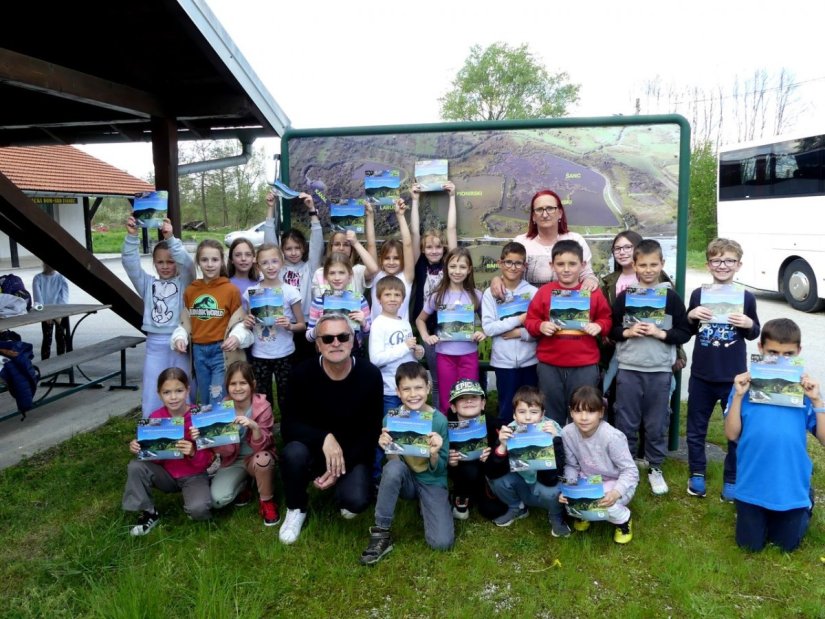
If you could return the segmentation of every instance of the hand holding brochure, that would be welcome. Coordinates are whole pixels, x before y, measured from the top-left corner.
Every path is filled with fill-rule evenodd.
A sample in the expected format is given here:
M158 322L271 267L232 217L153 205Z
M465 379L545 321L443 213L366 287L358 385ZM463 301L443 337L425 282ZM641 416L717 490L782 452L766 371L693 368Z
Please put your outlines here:
M364 200L359 200L351 198L333 202L330 206L330 214L332 229L335 231L344 231L351 230L357 234L363 234L365 229L365 205Z
M744 313L744 288L737 285L703 284L700 295L700 305L712 311L713 317L707 322L719 324L730 324L729 318L732 313Z
M590 322L590 291L566 289L552 291L550 303L549 320L564 330L572 330L583 331L585 325Z
M472 336L474 331L475 317L475 310L474 306L471 302L470 304L456 304L449 308L441 309L437 310L437 335L441 341L472 341Z
M262 287L249 290L249 304L250 312L258 324L262 325L269 328L273 327L278 318L284 316L284 310L283 289L279 287L277 288L267 288Z
M238 444L240 440L239 428L234 422L236 415L234 404L230 399L222 402L217 408L209 411L192 414L191 418L193 427L198 428L200 434L195 442L198 450L211 448L229 444Z
M432 431L433 412L412 411L400 406L398 409L392 409L388 412L386 426L393 440L385 449L385 453L392 455L402 455L424 457L429 457L429 435Z
M519 424L511 437L507 439L507 449L510 462L510 472L515 472L531 470L547 470L556 468L555 453L553 446L553 435L540 429L542 424Z
M450 449L458 452L461 461L479 460L483 451L488 446L487 439L487 432L485 419L483 415L475 418L449 422L448 427L448 432L450 445Z
M519 316L527 312L531 299L531 294L528 292L523 294L513 295L508 294L503 302L497 303L496 307L497 317L499 321L514 316Z
M748 393L749 402L760 404L769 404L801 408L804 404L804 390L801 383L802 375L804 371L804 361L798 357L790 357L752 354L750 368L751 382Z
M354 321L349 319L349 313L361 310L361 298L349 290L335 291L326 291L323 297L323 314L336 314L345 316L352 327L355 331L360 331L360 324Z
M623 319L623 327L630 327L639 322L650 323L665 330L671 327L666 324L666 312L667 288L642 288L630 287L626 289L625 306L625 313Z
M586 478L580 478L576 485L562 484L561 489L562 495L566 497L568 502L566 507L569 515L582 520L593 521L607 520L607 508L598 506L599 502L605 495L602 478L599 474Z
M395 201L400 197L400 185L401 179L400 170L396 169L388 169L384 170L369 170L365 171L365 192L368 200L378 205L380 210L394 210Z
M138 459L152 461L158 460L181 459L185 456L177 448L177 442L184 438L184 417L172 417L170 418L149 418L140 421L137 427L137 440L140 445L140 449L137 455Z
M297 198L301 193L290 188L285 184L279 180L275 180L271 185L274 192L282 198L287 199L292 199Z
M133 208L133 215L140 227L151 229L156 229L161 227L165 218L167 217L168 203L168 191L155 191L153 192L146 192L139 194L135 197Z
M448 174L448 159L435 159L433 160L424 160L415 162L414 174L417 182L421 187L422 192L443 191L443 185L449 181Z

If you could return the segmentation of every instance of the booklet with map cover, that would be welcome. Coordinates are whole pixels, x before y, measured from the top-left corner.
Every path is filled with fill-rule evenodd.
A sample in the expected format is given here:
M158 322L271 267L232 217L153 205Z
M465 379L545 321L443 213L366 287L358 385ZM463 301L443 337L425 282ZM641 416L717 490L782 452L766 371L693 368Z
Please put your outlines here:
M363 234L365 229L365 203L363 199L358 199L350 198L335 201L330 204L330 214L331 224L333 231L344 231L351 230L357 234Z
M139 226L148 229L156 229L161 227L165 218L167 217L168 201L168 191L154 191L139 194L135 197L133 207L133 216L136 220Z
M368 200L377 205L379 210L385 211L393 211L395 207L395 202L400 196L401 173L399 169L387 169L383 170L365 170L365 192Z
M455 305L448 309L437 310L437 335L441 341L471 341L474 332L475 310L474 305L472 303L463 305L459 304Z
M324 293L323 300L323 314L337 314L346 316L350 324L355 331L360 331L360 324L349 319L349 312L361 311L361 300L360 295L355 295L352 291L348 290L338 291L328 290Z
M432 160L423 160L415 162L414 174L416 181L421 187L421 192L434 192L443 190L443 185L449 181L448 174L448 159L434 159Z
M448 430L450 449L458 452L461 461L479 460L484 449L488 446L486 420L482 415L475 418L449 422Z
M172 417L170 418L150 418L141 420L137 427L137 440L140 445L140 449L137 455L138 459L151 461L158 460L181 459L185 456L177 447L177 442L184 438L184 417Z
M515 472L531 470L547 470L556 468L555 453L553 446L553 435L540 429L542 424L518 424L513 434L507 441L507 449L510 462L510 472Z
M602 477L598 474L587 478L580 478L576 485L561 484L561 494L566 497L568 502L566 508L569 515L582 520L591 521L601 521L607 519L607 508L598 506L599 501L605 496Z
M274 192L282 198L287 199L293 199L299 196L300 192L294 190L290 188L285 184L279 180L275 180L271 185Z
M530 292L526 292L521 294L513 295L507 294L504 301L496 304L497 317L499 321L513 316L518 316L527 312L532 297Z
M387 415L386 427L393 440L385 449L385 453L389 455L401 455L423 457L429 457L429 443L428 434L432 432L433 412L412 411L402 406L396 409L390 409Z
M748 394L750 403L769 404L801 408L804 404L804 390L801 384L802 375L804 371L804 361L799 357L792 357L752 354L751 359L750 369L751 381Z
M234 402L229 399L220 403L217 408L204 412L195 413L191 415L192 425L199 429L199 436L195 442L198 450L206 449L229 444L238 444L240 440L239 428L234 422L236 415Z
M665 328L665 317L667 294L667 288L646 288L630 287L626 289L625 312L623 319L623 327L630 327L634 324L641 322L653 324L661 328Z
M707 322L716 323L729 324L729 318L732 313L744 313L744 299L745 293L744 288L735 284L726 285L720 284L703 284L700 295L700 305L712 311L713 317Z
M583 331L585 325L590 322L590 291L566 289L557 289L552 291L550 302L549 320L564 330L572 330Z
M274 327L276 320L280 317L284 316L284 307L283 288L275 288L261 287L249 290L249 306L250 312L258 324L270 328Z

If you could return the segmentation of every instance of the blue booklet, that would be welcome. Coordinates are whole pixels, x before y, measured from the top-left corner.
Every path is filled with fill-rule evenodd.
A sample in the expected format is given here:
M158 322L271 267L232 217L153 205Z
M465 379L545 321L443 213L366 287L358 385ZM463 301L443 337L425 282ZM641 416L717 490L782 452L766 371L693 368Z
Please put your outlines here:
M268 328L272 328L278 318L284 316L284 301L282 288L266 288L262 287L249 290L249 306L250 312L258 324Z
M590 322L590 291L564 289L562 290L553 290L551 296L550 303L549 320L564 330L575 330L582 331L585 325Z
M442 191L444 184L448 182L448 159L435 159L433 160L424 160L415 162L414 174L416 181L421 187L421 192L427 192Z
M462 461L479 460L484 449L488 447L486 421L483 415L475 418L449 422L448 430L450 449L458 452Z
M626 289L625 312L623 319L623 327L629 327L639 322L650 323L662 328L670 328L665 325L665 315L667 292L667 288L642 288L630 287Z
M453 306L449 309L442 309L437 311L437 335L441 341L471 341L474 330L475 312L474 305L472 303L463 305L458 304Z
M279 180L275 180L271 185L274 192L282 198L287 199L293 199L299 196L300 192L294 190L290 188L285 184Z
M519 424L514 431L513 435L507 440L507 447L511 472L534 470L556 469L555 454L553 446L553 435L540 429L542 424Z
M700 295L700 304L713 312L713 317L707 322L716 323L729 324L729 318L732 313L744 313L744 288L734 284L729 285L713 284L703 284Z
M149 418L140 421L137 427L137 440L140 445L140 449L137 455L139 460L158 460L181 459L185 456L177 448L177 442L184 438L184 417L173 417L171 418Z
M168 191L156 191L152 192L145 192L137 195L134 200L133 209L133 215L140 227L151 229L156 229L161 227L165 218L167 217L168 203Z
M752 354L750 368L751 382L748 394L750 403L769 404L801 408L804 404L804 390L801 384L801 379L804 372L804 361L799 357L792 357Z
M365 192L368 200L379 206L379 210L394 210L395 201L400 197L400 191L401 177L400 170L396 169L388 169L384 170L365 170Z
M365 229L365 201L351 198L350 199L338 200L330 204L330 214L332 229L335 231L344 231L351 230L357 234L363 234Z
M198 428L200 434L195 442L198 450L206 449L229 444L238 444L240 440L239 428L234 422L236 415L234 403L231 399L222 402L216 409L192 414L192 426Z
M400 455L424 457L429 457L429 442L428 435L432 430L433 412L412 411L400 406L399 408L390 410L387 415L386 426L393 440L385 449L385 453L391 455Z
M337 314L346 316L352 327L356 331L360 330L360 324L354 321L350 320L348 316L350 312L359 311L362 309L360 295L355 295L351 290L336 291L328 290L324 293L323 300L323 314Z
M514 316L518 316L527 312L531 299L531 293L527 292L516 295L511 295L508 293L504 301L496 304L497 318L500 320Z
M566 508L569 515L582 520L591 521L601 521L607 519L607 508L598 506L599 501L605 496L602 477L598 474L587 478L580 478L576 485L561 484L561 494L566 497L568 502Z

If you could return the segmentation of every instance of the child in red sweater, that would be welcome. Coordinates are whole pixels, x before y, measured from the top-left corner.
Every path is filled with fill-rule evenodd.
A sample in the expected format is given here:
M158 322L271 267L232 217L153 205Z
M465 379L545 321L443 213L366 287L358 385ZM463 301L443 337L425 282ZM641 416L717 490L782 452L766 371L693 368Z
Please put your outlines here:
M566 240L555 243L552 252L551 263L556 279L540 288L530 303L524 325L528 332L537 339L538 381L545 400L545 414L563 427L567 422L569 401L573 391L583 385L597 385L599 378L599 364L600 355L597 338L611 329L611 309L599 289L589 292L589 310L588 321L574 329L564 324L564 319L559 319L561 304L576 303L574 297L565 297L556 291L581 290L580 275L586 265L581 246L576 241ZM559 313L556 317L551 316L551 307Z

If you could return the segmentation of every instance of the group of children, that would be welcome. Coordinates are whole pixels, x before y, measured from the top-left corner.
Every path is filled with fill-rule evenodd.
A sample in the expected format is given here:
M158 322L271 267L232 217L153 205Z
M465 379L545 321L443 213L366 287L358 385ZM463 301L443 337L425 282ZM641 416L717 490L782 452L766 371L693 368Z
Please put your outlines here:
M727 403L725 428L729 441L722 498L737 501L737 542L753 549L771 540L790 550L802 539L810 508L810 461L804 451L804 429L812 431L825 445L825 411L816 380L805 376L806 412L789 414L787 432L778 436L757 419L744 395L748 387L745 341L761 334L753 295L745 292L745 308L725 325L714 325L697 289L687 309L665 275L661 246L630 231L617 234L611 250L618 270L589 294L589 321L579 330L562 329L549 315L554 291L578 290L586 265L582 246L574 240L557 241L549 261L556 279L538 290L525 281L526 250L519 242L504 245L499 262L505 298L475 289L471 252L457 246L454 185L448 183L449 204L446 239L436 230L419 233L419 187L412 187L411 226L405 220L407 205L400 199L395 206L400 235L376 249L372 209L366 211L367 248L350 232L334 232L321 267L321 227L310 195L300 195L313 222L309 244L298 230L289 230L276 245L270 211L266 242L256 251L247 240L232 244L228 271L219 242L202 241L195 254L202 277L194 280L194 266L167 223L153 254L157 277L142 272L138 262L135 220L129 218L123 256L127 272L146 303L143 326L148 335L143 408L144 416L189 416L187 401L173 398L182 389L188 395L189 343L201 407L217 406L227 395L234 403L245 439L234 453L222 454L210 495L213 507L246 499L245 482L251 475L257 482L264 523L275 524L278 519L273 499L272 384L274 376L279 406L285 401L291 364L310 355L317 318L330 311L345 312L356 333L355 355L368 356L384 377L384 413L401 406L411 410L435 411L428 458L389 456L381 468L382 450L393 439L385 428L378 440L376 475L380 475L374 523L361 563L373 564L393 548L389 531L398 498L419 498L427 542L436 549L453 545L453 519L466 519L471 504L501 527L527 515L529 505L548 509L551 534L562 538L571 533L559 491L560 480L602 475L606 495L598 502L616 528L614 541L625 544L633 538L629 505L640 479L634 457L641 430L653 494L669 492L663 473L674 369L679 367L678 348L696 334L688 405L689 495L706 496L704 440L715 403ZM123 509L143 512L133 534L147 533L157 521L148 488L182 489L187 511L193 518L209 516L203 506L210 453L182 447L187 463L131 463ZM479 381L478 342L492 337L491 366L496 375L500 408L488 431L489 446L479 461L463 462L449 447L447 421L483 416L486 396ZM557 467L554 471L508 471L507 443L517 426L534 423L553 436ZM627 288L665 288L665 320L659 325L643 322L624 325ZM708 265L715 284L730 284L741 263L741 247L733 241L718 238L708 246ZM764 480L767 454L775 449L795 454L782 472L795 478L793 491L772 494ZM801 335L772 321L763 327L760 348L798 354ZM250 309L252 298L267 288L280 295L283 313L270 327L261 323ZM467 338L451 339L441 316L458 309L470 311L476 318ZM613 405L609 413L598 387L603 377ZM576 520L573 528L585 530L589 522ZM372 306L363 296L372 286ZM418 361L426 357L431 376ZM798 535L788 544L790 526ZM792 524L784 516L797 509Z

